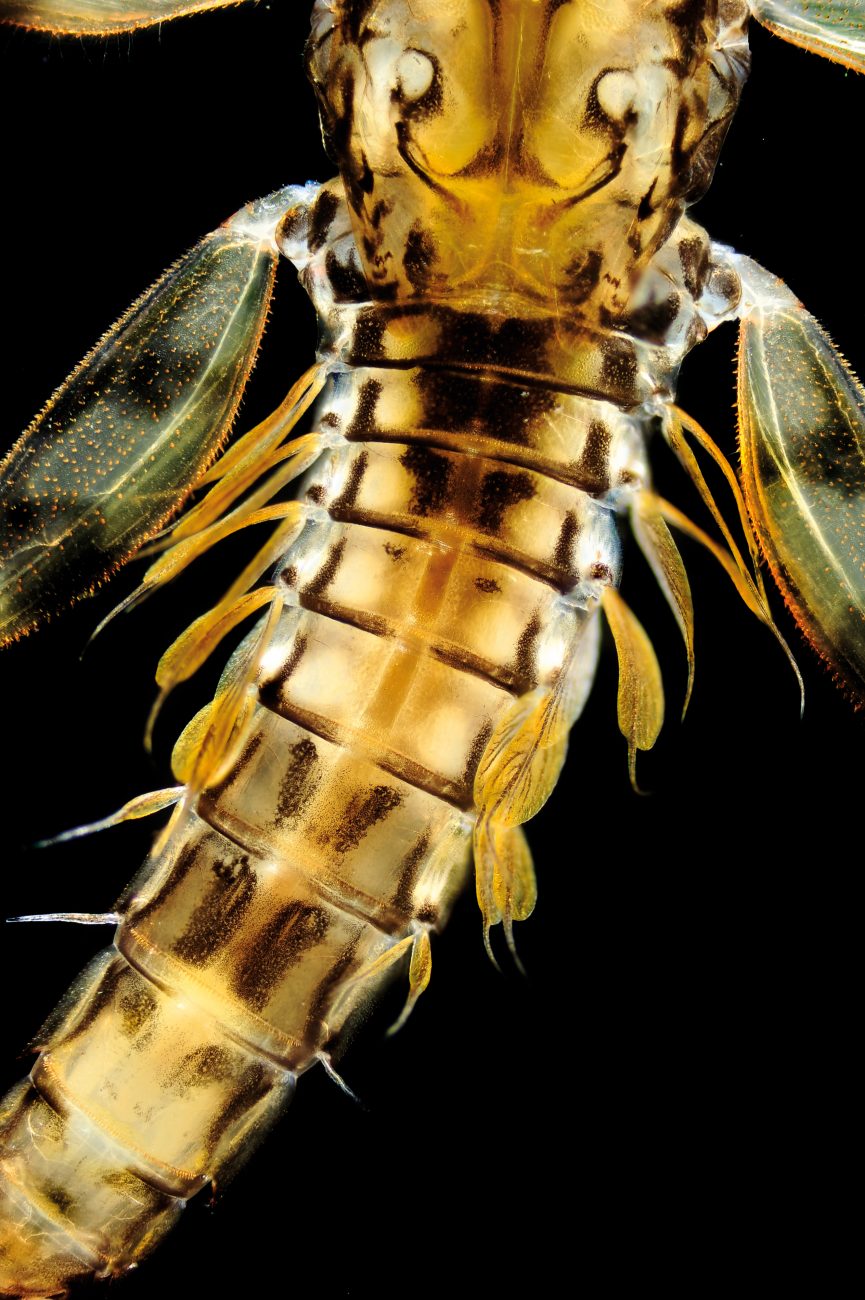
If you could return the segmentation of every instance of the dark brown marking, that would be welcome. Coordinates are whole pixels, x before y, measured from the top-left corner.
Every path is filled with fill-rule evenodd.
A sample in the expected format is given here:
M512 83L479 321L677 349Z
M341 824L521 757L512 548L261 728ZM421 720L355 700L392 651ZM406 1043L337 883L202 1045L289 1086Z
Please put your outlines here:
M202 900L193 911L184 931L171 946L171 952L179 959L198 968L204 967L217 957L222 949L237 934L252 903L257 887L256 877L246 854L239 854L233 857L215 861L212 865L212 879L209 885L203 883Z
M308 638L304 635L297 635L295 639L290 652L286 660L271 679L262 682L259 689L259 698L262 704L273 712L280 713L280 697L281 693L300 663L308 647Z
M531 430L555 404L556 394L542 388L525 389L508 381L489 377L426 369L420 369L413 382L420 392L422 407L421 428L462 434L469 433L523 446L530 440Z
M413 894L419 869L429 850L430 836L428 831L421 834L402 861L398 869L397 884L392 900L393 906L400 910L406 916L411 915Z
M61 1214L68 1219L76 1204L75 1198L65 1189L56 1184L45 1182L40 1187L41 1194L45 1196L46 1200L58 1210Z
M377 380L365 380L362 385L359 393L354 415L345 435L348 440L374 440L378 431L375 416L376 409L382 390L382 383Z
M447 503L448 491L453 467L447 457L419 443L407 448L400 458L400 464L415 478L409 508L411 514L423 517L441 513Z
M395 563L402 559L406 552L406 547L397 545L390 542L384 543L384 550Z
M311 999L305 1027L307 1038L320 1043L328 1012L333 1002L333 993L339 993L343 976L355 965L357 942L355 938L343 951L323 976ZM344 1034L340 1040L344 1044Z
M308 245L310 252L316 252L326 244L329 230L339 208L339 202L333 193L326 189L321 189L310 213L310 228Z
M208 787L206 791L200 796L199 810L213 808L221 796L235 784L238 778L253 762L263 742L263 737L260 732L256 732L244 746L235 763L226 777L220 782ZM207 816L203 811L202 815Z
M158 1009L157 998L153 991L142 982L137 981L123 990L117 1000L120 1032L129 1038L137 1037L156 1013Z
M609 489L609 455L612 438L611 432L602 420L593 420L589 426L582 452L576 467L579 481L586 491L602 493Z
M637 211L637 220L641 222L645 221L654 213L655 209L653 202L653 196L657 183L657 176L652 182L649 188L640 200Z
M522 502L532 499L536 494L535 486L530 474L524 471L511 471L497 470L486 474L481 484L479 500L474 515L474 522L481 531L496 535L501 531L505 513L512 507Z
M537 679L535 660L538 640L541 629L541 621L539 616L536 612L524 628L518 640L514 662L514 671L517 679L530 683L529 689L533 688Z
M463 785L472 792L475 777L479 764L492 734L493 728L491 723L486 723L480 729L474 738L470 747L461 779Z
M553 555L553 564L567 576L575 576L573 546L579 536L581 529L580 523L576 513L569 511L565 516L557 539Z
M330 512L333 513L352 508L356 503L369 462L369 455L367 451L362 451L352 462L344 490L330 505Z
M603 353L602 380L615 394L619 394L624 399L635 390L638 370L636 357L633 344L628 340L605 336L602 346Z
M360 267L351 262L340 262L334 250L329 250L325 259L325 270L337 302L363 302L370 298L370 288Z
M590 566L589 571L589 578L603 582L611 586L613 582L613 573L609 566L603 563L597 562Z
M633 311L628 315L626 323L629 332L636 337L655 343L663 343L672 325L678 316L681 305L680 295L673 290L666 298L649 302Z
M324 835L322 843L330 842L336 853L343 854L356 847L372 827L386 819L389 814L403 802L403 795L391 786L382 784L374 787L370 790L353 795L338 821L332 835Z
M509 666L499 666L491 660L472 653L464 647L451 644L432 646L428 649L430 656L440 662L463 673L476 677L494 686L521 693L534 685L534 680L517 679Z
M678 247L679 258L682 268L685 287L695 300L702 290L709 269L709 250L706 242L698 237L682 240Z
M476 588L485 594L497 594L501 593L501 587L494 579L481 577L477 577L474 582Z
M602 254L596 250L587 250L576 257L564 271L568 282L568 300L577 305L587 300L595 289L599 281L602 265Z
M427 283L431 269L435 265L436 255L435 244L431 236L417 225L408 232L403 260L405 275L414 288L421 288Z
M313 600L323 595L335 577L343 560L346 547L346 539L342 538L329 548L327 557L322 566L310 581L300 592L301 601Z
M169 878L159 892L144 907L135 909L135 919L139 922L161 906L164 900L179 887L196 865L200 854L206 851L207 841L220 838L218 832L208 830L202 837L185 841L174 864ZM124 896L120 903L128 902Z
M286 765L281 780L274 824L286 825L296 820L308 805L314 794L318 784L318 755L315 745L308 736L288 748Z
M280 910L255 936L247 951L239 960L232 974L231 983L234 992L250 1009L259 1013L264 1009L270 996L287 971L299 963L305 954L324 941L330 926L328 914L324 908L293 900Z

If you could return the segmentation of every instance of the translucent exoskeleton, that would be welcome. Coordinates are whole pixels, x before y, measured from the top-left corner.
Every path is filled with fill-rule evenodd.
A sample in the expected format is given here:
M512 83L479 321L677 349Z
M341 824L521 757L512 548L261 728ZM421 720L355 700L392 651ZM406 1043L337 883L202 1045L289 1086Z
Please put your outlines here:
M651 1201L658 1169L671 1184L669 1133L680 1178L703 1182L712 1163L733 1173L728 1141L753 1168L757 1129L741 1076L763 1093L786 1076L802 1020L814 1031L813 984L837 998L837 979L815 969L813 911L828 913L823 876L801 854L813 824L825 845L826 823L853 785L842 747L855 724L819 672L809 672L805 724L797 724L796 686L772 640L749 623L705 559L686 553L698 606L698 682L686 728L640 768L640 782L656 792L648 801L629 797L614 720L615 670L608 661L573 744L562 819L531 834L541 873L542 907L519 944L531 977L527 990L485 969L468 904L436 947L435 1005L388 1047L366 1043L343 1070L370 1110L360 1113L309 1079L268 1155L260 1155L212 1216L199 1209L128 1287L174 1286L193 1260L196 1282L227 1295L240 1277L275 1287L310 1285L332 1295L364 1291L438 1265L445 1286L450 1252L470 1244L475 1267L507 1287L518 1269L549 1287L577 1217L602 1233L633 1213L620 1179ZM829 161L826 121L857 121L856 79L758 36L754 40L770 91L739 118L711 194L695 215L716 237L741 247L785 277L855 356L856 338L842 328L855 276L842 270L853 241L826 195L826 177L842 171ZM121 709L131 751L146 717L151 662L202 605L195 577L171 626L162 595L97 640L78 677L58 665L71 639L74 653L116 598L73 611L72 622L14 649L13 688L16 799L38 805L16 842L94 817L162 780L141 763L121 780L114 734ZM196 68L222 45L222 70L247 40L259 60L277 45L292 71L257 110L279 140L265 151L267 178L251 174L203 214L180 151L175 181L146 178L160 202L109 251L106 233L84 255L83 287L60 298L97 297L93 283L125 281L55 366L54 379L162 268L249 196L292 178L327 175L327 163L286 161L301 91L297 58L308 15L229 10L114 45L97 56L44 41L19 94L32 87L34 65L82 85L94 69L135 102L135 72L176 85L183 62L160 62L175 39ZM104 904L134 860L135 848L120 833L21 860L9 913ZM230 153L253 152L249 100L269 83L255 62L229 111L219 70L185 91L201 152L201 123L231 139ZM732 395L729 328L698 349L683 373L679 401L715 433ZM6 988L45 979L47 997L88 958L93 935L85 931L60 977L54 968L65 930L14 930L15 954ZM819 174L807 186L824 197L812 209L801 169L783 195L761 175L789 145L780 133L736 173L735 148L763 135L773 99L784 105L783 122ZM99 207L81 226L122 229L127 218L80 190L26 241L48 260L75 261L82 239L66 209ZM628 556L624 593L658 644L671 699L675 697L675 633L637 553ZM304 304L289 297L288 324L275 319L261 365L276 368L272 390L252 412L272 408L304 365L309 346L293 334ZM606 1205L585 1207L582 1192L555 1193L544 1181L559 1162L588 1167ZM657 464L660 490L703 524L685 479ZM40 370L48 330L35 324L25 333L27 369ZM820 105L820 127L793 112L800 78ZM122 139L165 138L168 128L147 118L123 125ZM207 86L217 85L231 129L203 111ZM11 1038L19 1048L45 1005L26 1010ZM37 45L18 35L3 49L10 66ZM101 159L124 157L122 146L102 139L85 146ZM215 1254L235 1213L243 1222L225 1257ZM182 210L186 227L165 245L168 214ZM103 106L77 123L78 136L110 117ZM97 886L90 864L103 855L111 886ZM225 139L199 172L219 171ZM679 1186L668 1194L681 1215L691 1213ZM50 314L50 283L32 293ZM172 714L177 730L191 710L182 702ZM783 1122L766 1120L780 1150ZM14 429L47 391L40 385ZM760 61L747 94L760 95ZM208 591L214 598L227 584L217 576ZM428 1293L435 1285L423 1276L413 1288ZM5 246L22 238L17 221Z

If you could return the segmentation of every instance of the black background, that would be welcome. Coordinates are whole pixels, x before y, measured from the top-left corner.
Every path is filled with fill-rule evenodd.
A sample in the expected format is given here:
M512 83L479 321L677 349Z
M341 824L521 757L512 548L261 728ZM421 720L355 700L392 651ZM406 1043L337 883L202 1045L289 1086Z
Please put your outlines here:
M437 1295L454 1284L493 1294L609 1293L652 1282L701 1294L748 1279L829 1281L848 1229L842 1177L850 1098L860 821L862 723L775 603L807 680L806 714L800 724L795 680L771 637L748 616L712 560L684 546L697 604L697 684L688 720L677 721L685 676L675 628L639 557L627 546L625 594L655 639L668 684L668 723L655 752L639 764L646 797L631 794L615 718L615 653L607 645L596 689L576 732L558 793L530 829L541 883L537 913L518 933L529 979L488 965L471 896L435 946L433 983L405 1032L386 1043L374 1024L342 1066L365 1108L353 1106L315 1070L279 1130L213 1209L200 1197L158 1255L116 1291L127 1299L172 1293L346 1296ZM0 260L4 282L3 429L9 443L100 332L179 254L246 201L288 182L329 176L299 55L309 20L306 0L206 15L153 32L91 45L0 31L0 93L7 132ZM33 839L109 812L135 793L167 784L170 742L214 680L183 693L160 727L152 762L140 747L159 652L227 584L218 563L109 629L78 662L92 626L130 586L129 578L5 654L2 661L3 913L107 908L148 848L148 828L125 829L53 851L26 850ZM861 373L865 368L861 330L861 213L854 196L865 88L854 75L754 32L754 70L709 197L694 212L710 231L778 272L824 322ZM8 1082L28 1068L14 1056L107 932L47 925L2 931L2 1022ZM310 358L314 340L312 313L287 267L243 423L271 409ZM679 398L734 455L734 331L722 329L686 363ZM693 492L660 446L654 457L660 489L700 518Z

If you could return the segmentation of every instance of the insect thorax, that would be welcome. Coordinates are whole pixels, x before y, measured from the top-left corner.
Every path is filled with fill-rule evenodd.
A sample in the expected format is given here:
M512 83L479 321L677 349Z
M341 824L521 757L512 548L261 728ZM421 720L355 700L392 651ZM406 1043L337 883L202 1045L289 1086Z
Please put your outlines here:
M653 3L625 0L600 6L577 0L339 0L316 6L309 50L309 69L320 101L325 140L343 178L364 279L373 298L380 302L444 307L476 316L520 318L562 333L565 323L621 329L641 274L675 229L684 208L706 189L747 69L743 3ZM464 341L459 331L448 330L454 353L461 356Z

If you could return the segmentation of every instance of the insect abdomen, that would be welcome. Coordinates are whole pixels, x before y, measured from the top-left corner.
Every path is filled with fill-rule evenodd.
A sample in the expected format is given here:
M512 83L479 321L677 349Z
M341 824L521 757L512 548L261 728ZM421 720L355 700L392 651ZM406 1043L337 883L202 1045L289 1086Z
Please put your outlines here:
M383 979L381 957L407 936L440 926L465 878L474 811L473 776L492 730L514 700L554 673L562 652L562 618L570 629L592 615L562 595L611 579L619 564L610 512L574 482L574 464L602 497L612 454L623 456L625 418L605 403L511 388L507 398L522 412L521 459L559 463L560 480L501 457L500 380L481 374L462 386L477 401L462 430L443 431L438 441L461 440L463 452L432 445L423 418L401 425L410 392L429 415L438 376L377 370L339 378L325 398L318 420L349 435L321 464L308 491L314 516L284 562L281 577L289 603L264 663L256 709L229 775L203 794L121 902L116 946L98 957L46 1028L32 1078L7 1099L4 1128L6 1195L0 1251L0 1291L48 1296L82 1275L116 1273L150 1251L190 1196L212 1179L224 1180L290 1099L297 1074L342 1045L347 1020Z

